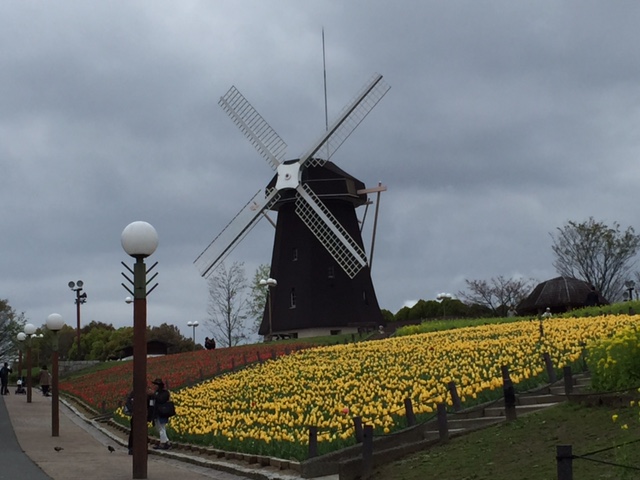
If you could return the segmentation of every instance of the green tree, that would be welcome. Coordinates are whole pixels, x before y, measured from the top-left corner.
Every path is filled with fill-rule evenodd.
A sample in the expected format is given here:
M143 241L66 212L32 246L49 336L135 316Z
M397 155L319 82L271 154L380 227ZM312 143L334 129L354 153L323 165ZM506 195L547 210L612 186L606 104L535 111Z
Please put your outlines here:
M392 312L386 309L381 309L382 316L385 322L387 322L387 323L395 321L396 319Z
M624 288L624 282L629 279L631 271L635 264L634 258L640 247L640 236L636 235L634 229L630 227L623 231L616 221L611 227L590 217L587 221L581 223L569 221L562 227L557 228L556 236L550 233L553 242L552 249L555 255L554 267L560 275L584 280L596 288L608 301L616 301L621 298Z
M0 359L5 359L2 361L9 361L9 357L14 356L19 348L17 338L17 334L22 331L26 321L24 313L17 313L10 305L7 299L0 299Z
M164 323L159 326L155 326L150 328L147 336L149 340L157 340L167 344L169 354L179 353L193 350L194 346L193 339L184 337L177 326ZM195 348L203 349L202 345L198 345Z

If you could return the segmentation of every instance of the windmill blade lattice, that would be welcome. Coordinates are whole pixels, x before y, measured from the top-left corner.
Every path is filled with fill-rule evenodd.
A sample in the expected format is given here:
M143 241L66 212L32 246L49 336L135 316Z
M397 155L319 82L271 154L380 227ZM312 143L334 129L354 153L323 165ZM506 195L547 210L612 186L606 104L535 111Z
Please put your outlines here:
M280 197L279 193L273 188L266 196L261 196L262 190L259 190L218 235L212 241L208 246L196 259L194 263L203 277L208 277L235 247L246 236L262 217L264 211L270 208L277 202Z
M310 188L307 184L301 184L297 189L297 196L295 206L296 213L318 240L332 256L350 278L353 279L357 274L367 263L366 256L364 252Z
M327 156L327 161L332 156L388 91L390 87L383 79L382 75L376 74L372 78L361 90L352 101L341 112L337 118L312 146L307 152L300 156L300 160L301 166L307 163L314 166L323 164L323 160L315 159L314 156L328 145L329 152Z
M286 144L282 139L236 88L233 85L228 92L222 97L218 103L249 140L254 147L267 161L271 166L275 171L283 159L286 153Z

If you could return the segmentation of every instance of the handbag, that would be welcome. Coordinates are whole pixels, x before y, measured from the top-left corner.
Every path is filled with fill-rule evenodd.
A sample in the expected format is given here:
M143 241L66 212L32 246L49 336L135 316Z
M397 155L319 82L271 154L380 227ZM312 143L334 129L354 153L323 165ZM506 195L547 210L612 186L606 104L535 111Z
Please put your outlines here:
M157 405L157 410L159 417L168 418L176 415L175 404L171 401L170 401Z

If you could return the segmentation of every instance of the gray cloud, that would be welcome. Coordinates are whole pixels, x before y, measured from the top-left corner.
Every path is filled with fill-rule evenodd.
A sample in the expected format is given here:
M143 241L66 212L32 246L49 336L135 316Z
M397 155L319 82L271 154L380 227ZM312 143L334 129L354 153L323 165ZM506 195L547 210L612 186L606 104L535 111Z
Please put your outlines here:
M640 7L634 2L540 2L525 4L502 1L478 2L245 2L240 9L236 2L111 2L99 4L64 2L52 5L26 1L4 5L0 17L0 216L0 294L38 325L54 310L74 324L73 293L66 287L68 280L84 279L89 300L83 308L83 319L129 325L132 311L124 302L120 261L129 261L120 246L120 234L129 221L146 220L157 228L161 245L150 261L158 261L159 286L149 299L149 323L175 323L188 335L187 321L206 317L207 287L191 263L240 208L274 174L216 104L219 97L235 84L289 145L288 154L294 158L325 128L321 31L325 28L329 114L333 118L374 72L382 73L392 89L332 159L371 187L381 180L388 188L382 198L372 275L382 308L396 311L407 301L464 289L464 279L516 274L542 280L554 276L549 233L568 220L598 219L632 226L636 220L639 138L636 130L640 92L637 86ZM263 221L229 259L244 261L249 278L258 264L269 262L273 228Z

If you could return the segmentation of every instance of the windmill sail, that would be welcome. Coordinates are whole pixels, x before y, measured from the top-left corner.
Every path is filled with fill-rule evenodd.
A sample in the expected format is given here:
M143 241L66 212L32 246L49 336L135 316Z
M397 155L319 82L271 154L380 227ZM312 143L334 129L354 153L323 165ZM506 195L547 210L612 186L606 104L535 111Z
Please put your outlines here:
M319 241L327 250L350 278L354 278L357 274L367 263L366 255L360 247L340 224L314 193L308 185L302 184L298 189L298 197L296 201L296 213Z
M208 277L213 271L258 222L262 217L263 210L270 209L280 196L274 188L266 197L261 194L263 190L259 190L244 206L240 211L212 241L209 245L196 259L194 263L203 277Z
M228 92L220 99L219 104L248 139L260 154L264 157L275 171L278 166L283 160L286 150L287 145L281 138L233 85Z
M327 160L332 156L388 91L390 87L383 79L382 75L376 74L362 89L356 96L353 101L344 108L337 118L312 146L304 154L300 156L300 162L302 166L307 162L312 162L312 164L319 164L318 160L313 158L314 155L326 146L328 146L329 154Z

